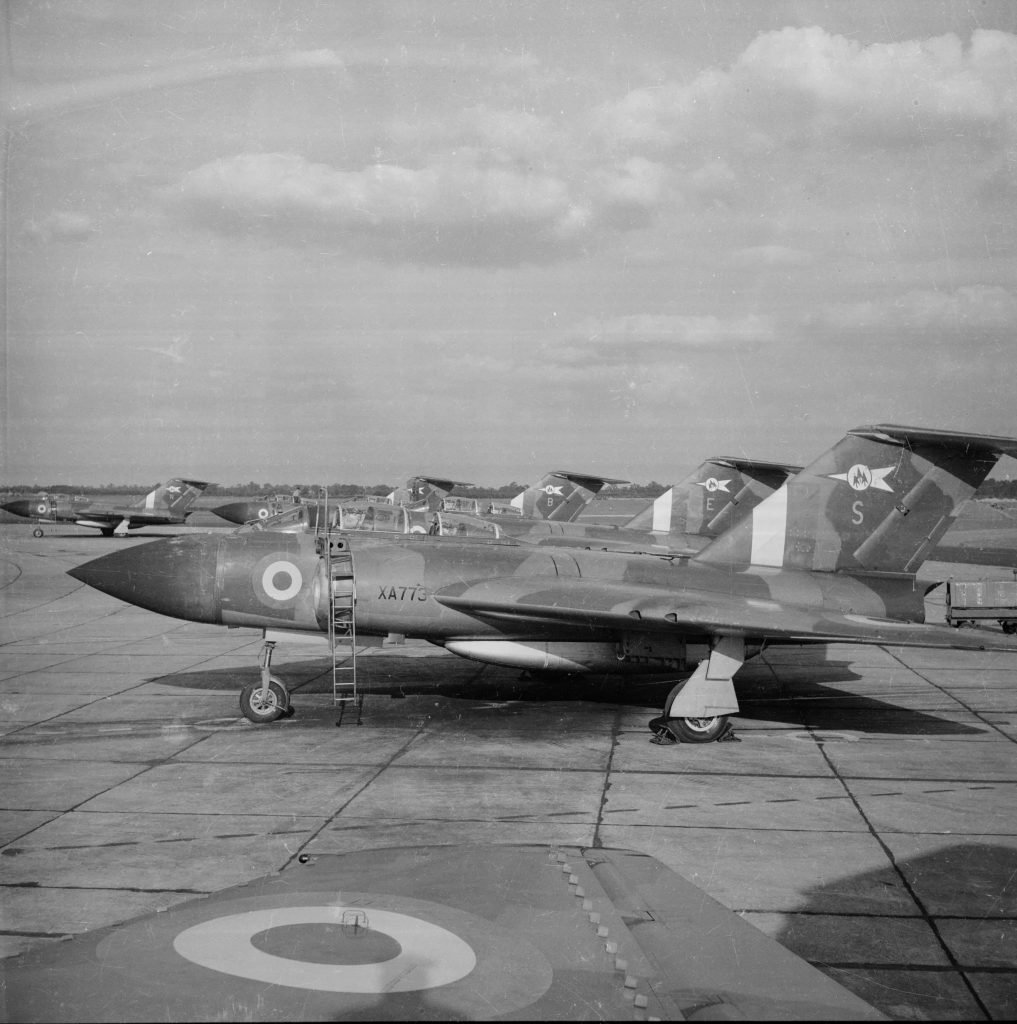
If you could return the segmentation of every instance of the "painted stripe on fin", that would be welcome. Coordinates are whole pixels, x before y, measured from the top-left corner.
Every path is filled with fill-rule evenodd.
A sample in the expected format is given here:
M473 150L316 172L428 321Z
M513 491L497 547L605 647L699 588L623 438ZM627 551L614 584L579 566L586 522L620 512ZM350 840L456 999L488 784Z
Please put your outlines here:
M755 565L779 567L783 565L787 523L788 501L788 489L786 485L777 490L755 508L752 513L752 540L750 562Z
M671 529L672 508L674 488L670 487L653 502L653 511L652 532L668 533Z

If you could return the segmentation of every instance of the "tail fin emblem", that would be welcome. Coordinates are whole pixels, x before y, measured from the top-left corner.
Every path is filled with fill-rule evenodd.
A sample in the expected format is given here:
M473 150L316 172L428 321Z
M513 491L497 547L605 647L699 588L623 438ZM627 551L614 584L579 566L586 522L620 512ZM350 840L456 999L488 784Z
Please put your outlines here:
M549 496L554 495L563 496L563 490L562 486L549 485L539 489Z
M732 480L721 480L711 477L704 481L696 482L696 485L704 488L709 492L722 491L729 494L728 486Z
M894 470L894 466L876 469L871 469L863 464L855 464L846 473L832 474L830 478L847 482L851 488L857 491L864 491L870 488L887 491L893 493L893 488L887 483L885 478Z

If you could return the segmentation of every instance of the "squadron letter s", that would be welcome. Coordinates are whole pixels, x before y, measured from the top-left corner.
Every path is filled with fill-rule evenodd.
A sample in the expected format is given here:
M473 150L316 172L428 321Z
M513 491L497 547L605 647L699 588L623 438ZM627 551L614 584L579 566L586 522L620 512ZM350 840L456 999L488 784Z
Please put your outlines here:
M852 509L853 513L852 522L856 525L861 525L864 520L863 503L859 500L852 503Z

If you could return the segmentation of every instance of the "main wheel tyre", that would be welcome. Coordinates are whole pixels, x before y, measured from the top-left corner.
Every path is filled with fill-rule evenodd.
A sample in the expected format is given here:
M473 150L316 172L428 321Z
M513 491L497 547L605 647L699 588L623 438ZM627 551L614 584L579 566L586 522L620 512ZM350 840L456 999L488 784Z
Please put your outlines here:
M240 697L240 708L244 716L254 723L265 723L275 720L288 714L289 704L286 690L282 683L271 678L267 698L263 693L261 682L246 686L242 691Z
M728 715L705 718L683 718L669 719L668 724L682 743L704 743L711 742L721 739L730 727Z
M36 538L40 538L44 535L44 531L40 528L35 528L33 531L33 536Z

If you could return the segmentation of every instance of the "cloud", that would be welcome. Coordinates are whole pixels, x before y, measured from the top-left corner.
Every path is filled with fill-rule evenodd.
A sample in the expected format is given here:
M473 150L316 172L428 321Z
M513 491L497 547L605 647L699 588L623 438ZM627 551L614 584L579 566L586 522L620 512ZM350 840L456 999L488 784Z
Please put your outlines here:
M810 146L865 141L874 146L888 147L974 137L989 140L999 133L1009 138L1017 127L1017 92L1012 71L1017 61L1017 35L995 30L976 30L966 47L956 35L865 45L814 26L762 33L752 41L727 70L708 69L686 82L667 81L652 89L640 88L598 108L591 117L591 130L605 147L661 157L669 153L687 163L690 155L721 144L730 155L759 156L791 144ZM685 172L694 179L703 173L701 169Z
M772 244L746 247L734 250L731 255L731 262L736 265L746 267L760 266L781 267L804 266L814 261L810 253L802 249L781 245Z
M952 339L1001 334L1012 335L1017 333L1017 295L1002 286L973 285L960 287L952 291L914 289L890 298L852 303L828 304L808 319L810 324L823 326L842 335L857 332L914 333L935 338L946 336Z
M727 319L711 315L700 316L684 315L638 314L605 320L591 318L578 324L567 334L572 344L584 343L591 348L623 350L630 356L636 351L686 349L710 349L773 342L777 335L771 317L752 314Z
M793 229L831 222L836 210L867 202L888 210L918 211L946 176L1002 196L1017 139L1016 35L993 30L977 30L965 45L954 35L869 45L813 27L761 33L724 69L710 68L685 81L668 80L570 115L536 113L521 74L514 94L503 81L498 104L476 104L445 118L434 111L415 118L380 119L364 132L373 136L373 155L359 160L349 151L325 164L295 151L238 153L189 170L179 181L173 198L190 220L222 233L249 234L296 248L321 243L383 260L500 266L567 260L602 247L620 234L669 221L674 230L695 229L695 217L718 210L756 210L756 223L770 220L785 238ZM757 250L763 262L792 265L799 248L771 235L772 245ZM327 67L335 55L318 50L304 58ZM912 164L897 158L901 148L914 147ZM903 187L912 191L914 202L902 202Z
M451 262L512 263L528 256L537 260L576 246L598 217L589 196L577 192L561 177L484 162L477 154L469 152L419 167L377 164L353 172L309 161L294 153L251 153L209 163L185 175L174 196L192 218L228 232L261 233L277 241L295 244L312 237L363 248L389 258L421 259L436 255Z
M331 49L293 50L239 58L185 61L144 72L89 78L45 88L25 85L14 80L5 80L8 92L1 110L2 120L12 124L40 120L121 96L161 88L232 76L284 70L343 69L345 65Z
M27 222L24 229L27 235L39 242L46 243L53 241L80 241L94 233L95 229L91 218L83 213L71 211L53 211L40 220L31 220Z
M1013 84L1013 68L1017 60L1017 36L994 30L975 30L967 49L953 33L929 39L862 45L857 42L815 28L788 28L758 36L731 69L730 86L753 90L758 103L792 96L800 107L849 136L893 137L898 140L951 131L970 125L981 126L1012 121L1017 111L1017 99Z

